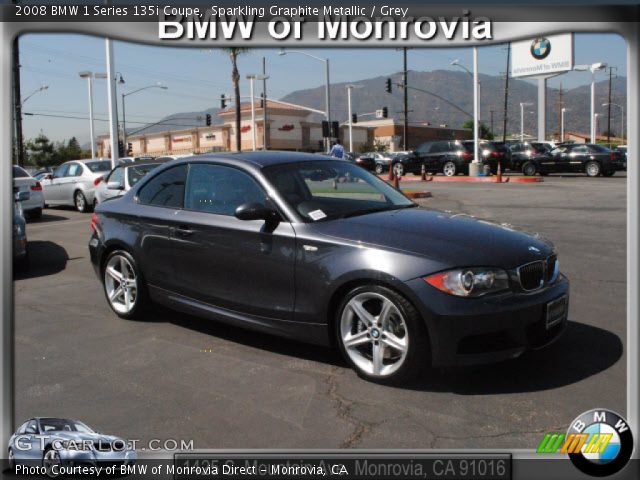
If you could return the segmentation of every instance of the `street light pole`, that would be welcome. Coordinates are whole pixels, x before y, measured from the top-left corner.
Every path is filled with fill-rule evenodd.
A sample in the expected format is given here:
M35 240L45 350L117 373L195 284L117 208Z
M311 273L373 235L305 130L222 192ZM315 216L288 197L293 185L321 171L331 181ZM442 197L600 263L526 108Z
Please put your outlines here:
M567 110L566 108L562 108L561 111L561 125L560 138L560 142L564 142L564 125L565 113Z
M303 51L297 50L289 50L281 49L278 54L281 56L293 53L301 54L325 63L325 75L326 79L325 94L325 117L331 129L330 95L330 67L328 58L322 58L308 53ZM328 151L330 142L329 143L329 138L325 138L325 150Z
M592 140L591 143L597 143L598 125L598 119L600 115L599 113L595 113L594 116L594 132L592 136Z
M134 90L130 92L121 94L122 102L122 114L123 136L123 144L126 149L127 144L126 123L125 96L126 97L141 91L153 88L159 88L165 90L169 88L158 83L156 84L147 86ZM121 76L120 83L124 83Z
M255 103L254 86L254 81L259 80L266 81L269 77L265 75L248 74L246 77L250 83L250 89L251 111L251 115L252 143L252 150L256 152L257 146L256 119ZM265 97L263 109L266 109L267 106ZM266 123L263 127L266 128Z
M624 134L624 108L623 106L616 103L608 103L608 102L602 104L603 108L605 106L614 106L620 108L621 112L621 120L620 124L621 128L620 137L624 142L625 135Z
M93 99L93 78L104 78L107 76L104 74L96 73L89 71L83 71L79 73L79 77L87 80L88 90L89 112L90 139L91 145L91 151L92 159L96 157L94 126Z
M480 163L479 146L479 110L478 71L478 52L477 47L473 46L473 77L474 99L474 156L473 163Z
M529 102L522 102L520 103L521 117L521 126L520 141L524 143L524 107L526 106L530 106L533 104Z
M596 139L595 130L595 76L596 72L608 68L606 63L599 62L588 65L578 65L574 66L574 70L579 71L591 71L590 102L590 131L591 143L595 143Z
M353 153L353 140L352 129L353 119L352 106L351 97L352 89L356 88L360 88L363 86L361 85L350 84L346 86L348 98L348 111L349 133L349 151Z

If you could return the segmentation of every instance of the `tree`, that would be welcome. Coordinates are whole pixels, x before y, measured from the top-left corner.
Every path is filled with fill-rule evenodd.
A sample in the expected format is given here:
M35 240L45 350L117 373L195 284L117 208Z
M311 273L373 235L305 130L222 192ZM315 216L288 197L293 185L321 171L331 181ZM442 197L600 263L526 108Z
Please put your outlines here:
M241 109L240 86L240 76L237 65L237 59L238 55L247 52L248 48L232 47L223 49L229 56L232 66L232 82L234 90L235 104L235 121L236 143L236 151L241 151Z
M34 139L30 139L26 142L25 147L27 158L27 163L38 166L50 166L58 164L58 156L55 147L46 136L42 132Z
M479 128L479 135L481 139L492 140L494 139L494 133L489 129L487 125L480 121ZM474 124L473 120L468 120L463 123L462 128L465 129L474 129Z

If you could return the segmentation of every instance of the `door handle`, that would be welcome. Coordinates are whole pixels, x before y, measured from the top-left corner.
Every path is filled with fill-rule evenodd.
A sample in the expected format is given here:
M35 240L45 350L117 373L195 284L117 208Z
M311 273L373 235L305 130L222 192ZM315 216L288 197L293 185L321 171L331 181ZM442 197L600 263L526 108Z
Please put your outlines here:
M186 226L180 225L182 226L175 227L175 230L174 230L177 235L184 236L184 237L192 235L194 232L194 230L190 229Z

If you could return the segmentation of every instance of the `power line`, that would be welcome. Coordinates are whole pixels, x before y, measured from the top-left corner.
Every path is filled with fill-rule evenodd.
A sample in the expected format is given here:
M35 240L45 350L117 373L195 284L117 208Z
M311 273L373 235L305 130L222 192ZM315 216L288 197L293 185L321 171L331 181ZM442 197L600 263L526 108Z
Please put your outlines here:
M60 118L76 120L89 120L89 118L87 117L47 114L30 112L24 112L24 115L29 116L37 116L53 118ZM191 127L201 127L206 126L202 124L192 125L189 124L165 123L161 121L155 124L156 125L170 126ZM148 125L148 128L152 126L147 124L149 122L137 122L129 122L131 123L143 125ZM108 122L108 119L98 118L94 118L95 122L96 121ZM177 120L177 118L173 118L169 120ZM188 120L195 120L192 118L188 118Z

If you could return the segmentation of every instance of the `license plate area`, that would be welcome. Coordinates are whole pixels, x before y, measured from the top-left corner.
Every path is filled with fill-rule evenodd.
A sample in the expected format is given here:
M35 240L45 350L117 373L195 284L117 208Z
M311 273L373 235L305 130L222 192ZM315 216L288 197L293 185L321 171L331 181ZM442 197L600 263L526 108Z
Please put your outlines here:
M546 314L545 325L546 329L549 329L561 322L566 318L567 312L567 297L566 295L559 298L548 303L546 307Z

